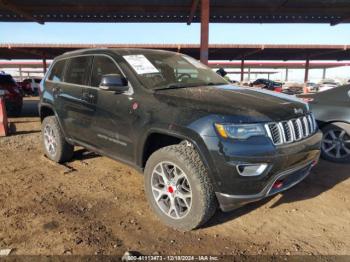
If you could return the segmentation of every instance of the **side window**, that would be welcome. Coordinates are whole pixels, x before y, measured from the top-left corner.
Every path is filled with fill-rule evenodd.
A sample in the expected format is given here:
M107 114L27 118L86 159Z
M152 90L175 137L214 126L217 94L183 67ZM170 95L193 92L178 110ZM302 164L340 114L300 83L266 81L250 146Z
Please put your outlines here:
M112 74L121 74L120 70L118 68L114 62L110 58L102 56L95 56L94 59L92 71L91 80L91 86L96 87L98 87L101 81L101 79L103 75Z
M63 71L65 66L65 60L60 60L55 63L51 71L50 75L48 79L55 82L60 82L64 79L62 79L63 75ZM27 79L23 81L25 81L29 83L31 82L30 79Z
M76 57L69 59L68 66L65 75L65 82L70 83L82 85L86 85L90 74L91 63L92 61L92 57L88 56L83 56L79 57Z

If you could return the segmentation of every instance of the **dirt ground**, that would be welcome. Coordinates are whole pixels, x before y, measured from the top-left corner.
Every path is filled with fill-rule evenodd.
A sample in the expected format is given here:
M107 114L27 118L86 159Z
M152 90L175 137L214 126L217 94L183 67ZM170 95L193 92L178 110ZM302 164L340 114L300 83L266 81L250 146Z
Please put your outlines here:
M40 122L37 116L37 101L33 99L26 99L24 108L23 117L9 119L16 131L13 135L0 139L0 248L14 248L13 254L24 255L59 255L63 254L86 255L102 254L111 255L120 255L129 250L135 250L147 255L180 255L265 254L269 255L318 254L330 255L341 254L350 254L350 166L321 161L308 178L287 192L229 213L218 212L212 220L203 228L187 233L178 232L162 225L150 210L144 195L142 175L125 165L80 149L76 150L74 160L64 165L55 164L44 157L41 147L40 130Z

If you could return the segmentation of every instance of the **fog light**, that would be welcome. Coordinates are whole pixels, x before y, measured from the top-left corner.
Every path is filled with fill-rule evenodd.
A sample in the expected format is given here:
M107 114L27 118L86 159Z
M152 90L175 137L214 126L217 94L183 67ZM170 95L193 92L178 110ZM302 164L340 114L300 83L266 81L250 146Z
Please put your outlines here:
M262 164L244 164L238 165L236 166L238 173L242 176L258 176L262 174L266 169L268 165L264 163Z

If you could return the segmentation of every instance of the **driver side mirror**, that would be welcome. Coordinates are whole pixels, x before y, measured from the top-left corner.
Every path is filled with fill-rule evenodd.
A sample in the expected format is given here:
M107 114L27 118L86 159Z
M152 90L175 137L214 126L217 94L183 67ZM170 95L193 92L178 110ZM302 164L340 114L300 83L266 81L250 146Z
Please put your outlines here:
M110 74L106 75L103 75L100 83L99 88L102 90L109 91L113 91L117 93L123 93L129 90L128 83L127 79L123 76L119 74Z

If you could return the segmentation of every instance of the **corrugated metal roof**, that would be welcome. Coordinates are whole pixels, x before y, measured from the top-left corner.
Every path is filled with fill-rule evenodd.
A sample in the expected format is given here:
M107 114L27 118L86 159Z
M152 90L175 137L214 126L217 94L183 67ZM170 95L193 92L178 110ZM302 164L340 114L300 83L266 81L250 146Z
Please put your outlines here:
M0 0L0 21L26 21L49 22L180 22L184 23L188 21L192 4L192 0L132 0L120 0L116 1L110 0L101 0L97 1L89 0L80 0L73 1L65 0L55 1L33 0L22 1L18 0ZM217 0L210 0L210 21L224 23L326 23L335 24L343 22L350 22L350 1L346 0L263 0L237 0L233 1ZM194 23L199 21L199 8L197 8L193 18Z
M247 45L225 44L211 44L209 47L209 59L214 60L239 60L243 59L248 60L304 60L309 58L311 60L350 60L350 45ZM199 59L199 44L28 44L4 43L0 45L0 59L39 59L45 56L47 59L51 59L66 52L84 48L123 48L127 47L160 49L184 53Z

